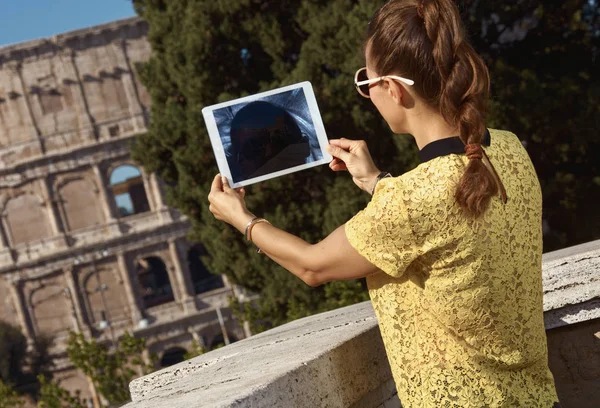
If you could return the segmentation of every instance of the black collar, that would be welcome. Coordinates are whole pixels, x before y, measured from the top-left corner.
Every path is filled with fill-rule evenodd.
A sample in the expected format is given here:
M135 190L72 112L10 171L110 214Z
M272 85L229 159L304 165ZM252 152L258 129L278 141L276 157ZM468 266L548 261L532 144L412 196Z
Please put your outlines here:
M426 162L438 157L445 156L451 154L465 154L465 146L461 139L457 136L453 137L437 140L430 143L425 146L419 151L419 156L422 163ZM489 131L487 128L481 144L485 146L490 146L491 142L491 136Z

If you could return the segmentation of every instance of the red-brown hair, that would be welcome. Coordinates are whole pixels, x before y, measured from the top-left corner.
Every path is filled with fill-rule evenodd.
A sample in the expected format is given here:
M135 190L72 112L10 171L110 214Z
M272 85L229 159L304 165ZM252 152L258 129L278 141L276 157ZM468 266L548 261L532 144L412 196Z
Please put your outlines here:
M465 144L480 144L485 132L486 107L489 96L489 72L484 62L468 41L458 8L451 0L391 0L379 9L370 22L367 37L369 56L378 75L388 75L397 74L415 81L414 90L422 100L434 109L438 110L448 124L459 129L461 139ZM470 159L456 189L455 198L466 214L475 217L482 215L489 205L490 199L498 193L498 184L481 159Z

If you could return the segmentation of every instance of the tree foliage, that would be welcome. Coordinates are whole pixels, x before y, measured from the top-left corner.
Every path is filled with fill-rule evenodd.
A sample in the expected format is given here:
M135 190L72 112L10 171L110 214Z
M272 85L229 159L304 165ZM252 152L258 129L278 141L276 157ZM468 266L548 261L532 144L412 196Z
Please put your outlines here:
M217 102L305 80L312 81L329 138L366 139L379 167L398 175L417 165L416 147L410 137L392 134L369 101L358 97L351 82L356 69L364 65L361 46L370 16L384 1L368 0L285 0L277 1L223 0L212 2L197 0L133 0L137 11L149 24L149 39L154 53L149 62L139 67L140 77L152 96L152 119L149 133L138 136L133 151L134 158L150 171L156 171L168 184L168 202L191 218L193 239L203 242L212 257L204 259L214 273L228 275L231 280L261 295L255 306L237 305L249 320L275 324L366 299L363 281L334 282L313 290L265 257L258 256L236 231L215 220L209 212L206 197L217 169L201 113L203 107ZM574 0L548 5L539 1L486 2L466 0L459 3L474 44L490 66L493 80L490 126L514 130L527 145L544 188L544 216L551 228L546 250L591 239L600 235L598 214L587 202L597 202L600 195L598 132L598 13L595 1ZM325 166L248 187L247 206L277 226L315 243L351 217L368 202L368 196L357 191L349 177L333 173Z
M61 387L58 383L49 380L43 375L41 375L37 378L41 385L40 396L38 403L38 408L86 408L86 406L80 397L80 393L78 390L74 396L67 390Z
M184 359L187 360L201 355L206 353L207 351L205 347L201 345L198 341L194 339L192 342L192 346L190 350L185 354L184 355Z
M119 404L130 400L129 384L135 377L147 374L152 371L154 366L153 361L147 364L142 357L143 353L146 348L145 339L136 338L126 332L111 351L105 344L99 343L94 339L88 340L80 333L70 332L67 350L68 357L75 367L79 369L93 381L99 393L112 404Z
M18 394L13 387L6 383L0 378L0 408L18 408L24 406L24 401L20 398Z
M0 322L0 380L7 384L11 384L19 394L26 394L34 398L38 397L40 389L40 385L37 377L41 374L51 377L50 371L52 363L48 350L51 343L51 339L41 336L35 339L32 347L28 352L27 341L25 337L18 328L11 325L5 322Z
M0 322L0 380L6 383L18 384L22 382L24 375L22 369L27 353L27 342L25 336L16 328L4 322Z

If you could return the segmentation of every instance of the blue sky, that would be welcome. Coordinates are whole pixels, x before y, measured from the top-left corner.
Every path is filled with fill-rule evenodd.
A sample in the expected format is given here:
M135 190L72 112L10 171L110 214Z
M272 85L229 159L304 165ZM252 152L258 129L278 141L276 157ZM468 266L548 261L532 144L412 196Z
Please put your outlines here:
M47 37L64 32L100 24L123 18L135 16L131 0L0 0L0 46L41 38Z

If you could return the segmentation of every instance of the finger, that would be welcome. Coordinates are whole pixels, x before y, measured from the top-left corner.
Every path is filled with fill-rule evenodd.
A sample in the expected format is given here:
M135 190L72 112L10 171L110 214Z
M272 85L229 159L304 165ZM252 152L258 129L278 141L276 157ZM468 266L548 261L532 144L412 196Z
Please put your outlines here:
M230 191L231 189L230 185L229 184L228 179L226 177L222 176L222 181L223 191L226 192Z
M236 189L236 191L240 196L241 198L245 198L246 192L245 188L241 187L241 188Z
M335 139L329 140L330 144L345 150L349 150L359 141L346 139L344 138L340 138L342 139Z
M222 192L223 190L222 182L220 174L217 174L213 180L212 184L211 185L211 193L218 192Z
M344 162L348 162L352 157L352 155L347 151L337 146L331 144L327 146L327 150L331 155L344 161Z
M347 166L346 168L345 164L337 164L339 165L330 166L330 167L332 170L337 172L342 171L348 171Z
M346 171L348 170L346 164L342 161L339 159L335 158L329 165L330 168L334 171Z

